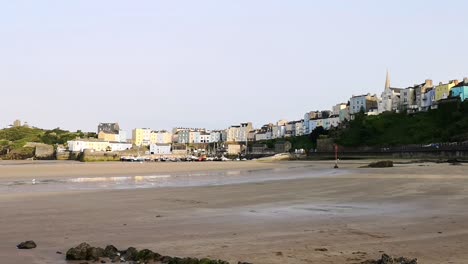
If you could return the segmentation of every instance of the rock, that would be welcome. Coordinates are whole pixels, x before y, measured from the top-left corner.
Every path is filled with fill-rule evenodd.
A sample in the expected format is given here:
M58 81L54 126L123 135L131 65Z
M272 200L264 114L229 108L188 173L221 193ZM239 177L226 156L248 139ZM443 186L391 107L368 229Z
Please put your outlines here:
M135 261L137 260L138 250L135 249L137 248L131 247L130 247L126 250L121 252L121 258L125 260L126 261Z
M104 257L104 249L103 249L99 247L90 247L87 252L87 255L86 260L92 260L97 261L100 259L98 258Z
M324 252L329 250L326 248L315 248L315 251L319 251Z
M91 247L88 243L84 242L79 245L73 248L71 248L67 251L66 256L66 260L87 260L87 257L88 251Z
M16 246L18 247L16 248L21 249L32 249L37 247L36 243L34 241L31 240L29 241L22 242Z
M107 245L105 249L98 247L93 247L86 243L81 243L81 244L68 250L66 254L66 260L83 260L104 263L109 259L113 263L125 263L129 264L134 263L153 263L176 264L228 264L230 263L222 260L212 260L207 258L201 259L187 257L185 258L163 256L148 249L144 249L140 251L133 247L129 247L127 250L119 251L114 245ZM239 262L239 264L251 264L246 262ZM107 258L104 260L100 258Z
M57 251L56 254L64 254L60 251Z
M393 167L393 161L389 160L385 160L387 161L381 161L373 162L368 165L368 167L374 168L378 168Z
M119 256L119 252L117 248L115 246L111 245L107 245L104 250L104 256L109 258L112 259L117 256ZM120 260L120 257L119 258Z
M169 263L172 259L172 257L168 256L161 256L159 259L160 262L165 263Z
M120 262L121 258L120 260L120 256L117 255L112 258L111 259L112 264L113 263L118 262Z
M144 249L140 251L139 251L136 257L137 259L135 260L140 261L146 262L144 261L156 260L160 259L161 255L152 251L148 249Z
M390 256L386 254L382 254L381 258L376 260L368 260L360 263L363 264L417 264L417 259L410 259L403 257L393 258Z

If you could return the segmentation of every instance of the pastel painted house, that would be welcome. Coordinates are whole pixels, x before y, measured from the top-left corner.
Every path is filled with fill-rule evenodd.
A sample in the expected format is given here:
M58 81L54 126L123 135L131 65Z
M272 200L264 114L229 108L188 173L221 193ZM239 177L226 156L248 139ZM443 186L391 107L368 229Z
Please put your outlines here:
M461 82L457 85L452 88L451 91L451 97L459 97L462 102L468 99L468 78L464 78L463 82Z
M453 81L449 81L449 83L443 84L444 83L439 83L439 85L435 87L435 100L437 101L448 98L450 91L454 86L458 85L458 81L456 80L451 80Z
M426 90L426 91L421 97L421 111L426 111L432 108L435 104L435 88L430 88Z

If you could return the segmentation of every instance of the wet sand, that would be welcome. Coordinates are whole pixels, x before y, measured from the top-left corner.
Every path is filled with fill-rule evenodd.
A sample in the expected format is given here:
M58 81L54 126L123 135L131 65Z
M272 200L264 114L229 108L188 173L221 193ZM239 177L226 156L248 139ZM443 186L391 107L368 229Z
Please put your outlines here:
M148 248L165 255L219 258L233 262L246 261L254 263L358 263L365 259L378 257L382 251L394 255L416 257L423 263L467 263L468 257L468 165L452 166L445 164L408 164L382 169L359 168L365 161L340 163L340 173L329 173L333 162L291 162L273 163L257 162L136 164L120 163L84 164L80 163L0 164L0 183L13 180L46 179L64 180L82 176L95 177L142 174L147 175L195 172L216 174L231 170L236 171L241 175L249 171L248 177L255 178L268 173L274 180L221 185L124 189L86 189L34 191L28 188L21 192L0 191L0 263L65 263L63 255L55 254L85 241L97 246L113 244L120 248L130 247ZM17 250L14 245L28 239L35 240L39 247L32 250ZM329 251L315 251L325 247Z

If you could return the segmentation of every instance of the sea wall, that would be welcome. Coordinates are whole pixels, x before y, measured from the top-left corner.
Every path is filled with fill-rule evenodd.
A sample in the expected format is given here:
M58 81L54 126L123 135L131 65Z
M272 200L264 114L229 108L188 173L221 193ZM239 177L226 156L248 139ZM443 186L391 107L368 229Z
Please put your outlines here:
M383 152L363 151L354 151L350 152L342 151L338 151L338 158L343 159L375 158L382 158L405 159L432 159L436 160L447 159L457 159L468 160L468 150L432 150L430 151L394 151L396 152L388 151ZM314 158L327 159L335 159L335 152L313 152L315 153L310 153L310 157Z

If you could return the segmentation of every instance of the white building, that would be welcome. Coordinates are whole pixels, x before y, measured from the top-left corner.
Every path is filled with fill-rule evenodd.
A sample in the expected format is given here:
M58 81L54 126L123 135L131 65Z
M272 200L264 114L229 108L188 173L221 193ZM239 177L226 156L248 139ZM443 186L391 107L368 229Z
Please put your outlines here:
M280 138L284 138L286 133L286 124L289 122L286 120L280 120L276 123L277 124L272 126L272 139Z
M127 150L132 148L132 144L130 143L118 142L113 142L97 140L89 139L83 139L79 140L72 140L67 142L69 151L76 152L82 152L86 149L88 149L96 151L122 151Z
M247 141L248 134L252 129L253 131L253 126L251 122L246 122L248 123L242 123L239 125L230 126L227 130L227 137L226 141L229 142L243 142Z
M334 116L324 119L322 119L322 124L324 129L329 130L329 129L334 127L338 127L340 120L339 116Z
M111 151L123 151L128 150L132 148L132 144L131 143L119 142L109 142L109 145L111 149Z
M397 88L394 88L390 87L390 79L388 71L387 72L387 73L384 91L381 95L381 97L378 102L378 113L382 113L388 111L396 111L398 108L400 100L400 93L401 89Z
M203 132L199 134L199 140L200 142L198 143L211 143L211 134L209 133Z
M150 154L161 155L167 155L172 154L171 149L171 145L169 144L151 144L150 147Z
M301 136L305 134L304 121L305 120L301 120L295 123L295 136Z
M211 131L210 133L210 137L209 142L212 143L216 143L221 142L221 131Z

